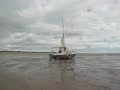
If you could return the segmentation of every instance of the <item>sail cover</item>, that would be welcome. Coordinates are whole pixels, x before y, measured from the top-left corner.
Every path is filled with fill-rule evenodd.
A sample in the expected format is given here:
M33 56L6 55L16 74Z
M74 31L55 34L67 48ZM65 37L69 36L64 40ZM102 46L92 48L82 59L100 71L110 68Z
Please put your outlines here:
M64 35L64 32L63 35L61 39L61 46L64 47L65 47Z

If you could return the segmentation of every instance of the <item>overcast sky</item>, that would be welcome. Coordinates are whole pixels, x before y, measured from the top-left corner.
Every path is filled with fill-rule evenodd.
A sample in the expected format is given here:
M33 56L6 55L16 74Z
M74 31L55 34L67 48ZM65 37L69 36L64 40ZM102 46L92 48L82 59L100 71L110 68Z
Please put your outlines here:
M65 38L66 44L69 48L74 50L77 51L87 50L100 51L104 49L109 49L115 52L115 51L120 52L120 0L0 0L0 50L14 50L35 51L50 51L52 46L59 46L60 42L60 39L62 35L62 21L61 16L64 15L65 34Z

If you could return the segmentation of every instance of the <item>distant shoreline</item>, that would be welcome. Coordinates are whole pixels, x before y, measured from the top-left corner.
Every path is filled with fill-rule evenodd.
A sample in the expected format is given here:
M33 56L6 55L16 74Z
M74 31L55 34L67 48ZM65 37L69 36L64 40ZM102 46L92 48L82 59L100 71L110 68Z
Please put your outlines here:
M29 51L0 51L1 52L15 52L28 53L51 53L49 52L41 52Z
M80 52L75 54L86 55L105 55L103 54L108 55L120 55L120 53L116 53L108 52L105 53L99 52L100 53L96 52L98 53L92 52ZM0 51L0 53L46 53L44 54L53 53L51 52L43 52L31 51Z

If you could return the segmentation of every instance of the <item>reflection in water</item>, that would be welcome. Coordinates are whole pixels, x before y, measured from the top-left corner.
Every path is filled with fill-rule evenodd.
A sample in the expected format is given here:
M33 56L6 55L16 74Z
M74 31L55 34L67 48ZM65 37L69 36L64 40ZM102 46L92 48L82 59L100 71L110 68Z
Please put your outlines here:
M56 76L58 78L59 75L59 80L63 82L67 81L68 80L74 80L75 78L75 74L74 70L75 64L75 60L74 59L71 59L67 60L50 60L49 63L49 67L51 75L51 78L54 79L55 79Z

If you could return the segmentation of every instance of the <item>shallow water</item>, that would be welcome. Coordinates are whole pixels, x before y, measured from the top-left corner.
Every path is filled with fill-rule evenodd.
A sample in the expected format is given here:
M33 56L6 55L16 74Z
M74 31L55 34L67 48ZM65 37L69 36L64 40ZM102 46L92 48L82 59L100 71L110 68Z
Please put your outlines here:
M20 84L24 84L21 86L14 87L14 89L20 90L20 87L24 87L23 90L27 88L29 90L53 90L62 90L80 90L81 87L79 87L80 85L83 86L82 88L86 87L87 85L88 89L82 89L85 90L119 90L120 88L120 55L118 54L105 55L99 54L78 54L74 59L68 60L49 60L49 58L47 54L35 53L19 53L21 52L13 53L9 53L5 52L7 53L0 53L0 82L1 80L0 85L2 82L2 86L0 86L1 89L10 90L9 88L5 88L6 86L11 88L12 85L9 83L15 83L19 81ZM41 89L39 87L39 85L43 85L42 86L46 85L48 88L46 88L46 89L42 87ZM49 89L49 87L51 88L52 85L55 88ZM55 87L54 86L54 85L59 85ZM80 82L84 82L84 84L82 83ZM91 88L92 86L93 88L93 89ZM50 84L51 86L48 85Z

